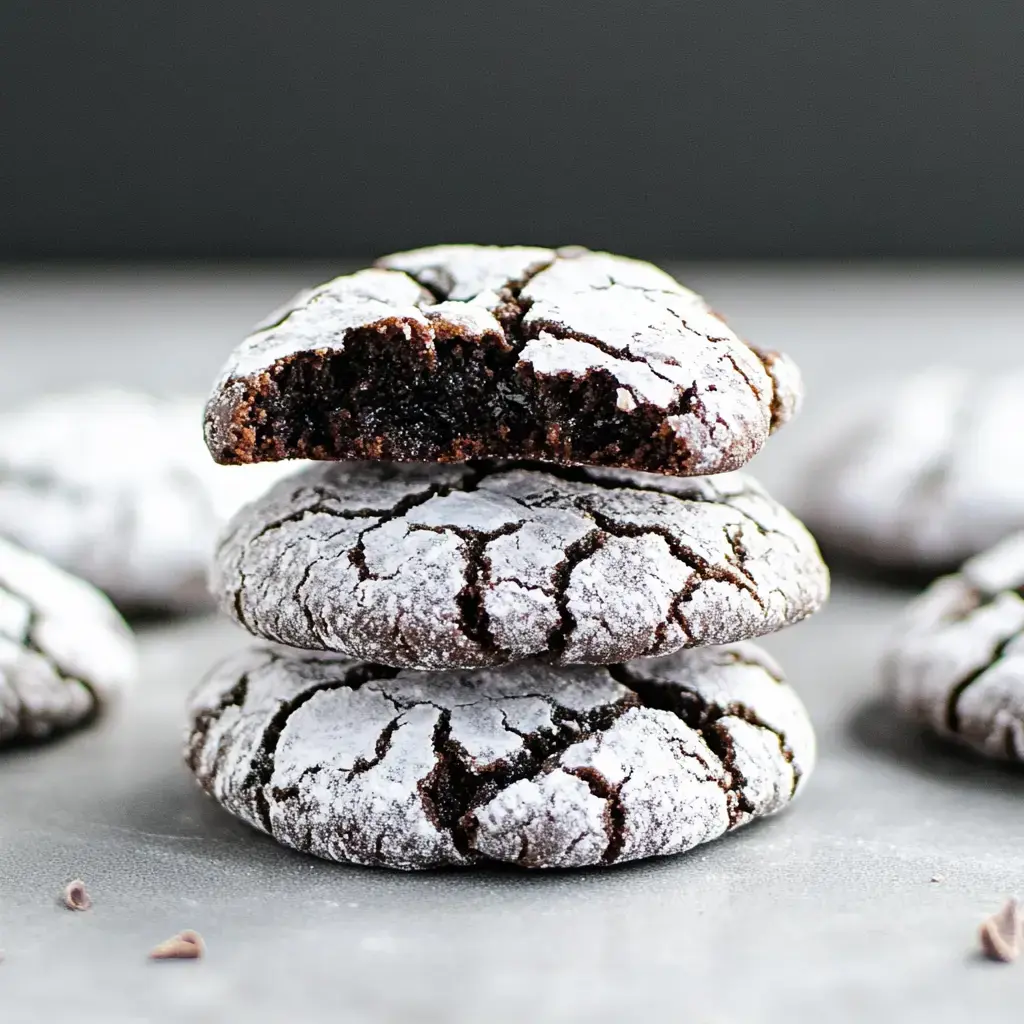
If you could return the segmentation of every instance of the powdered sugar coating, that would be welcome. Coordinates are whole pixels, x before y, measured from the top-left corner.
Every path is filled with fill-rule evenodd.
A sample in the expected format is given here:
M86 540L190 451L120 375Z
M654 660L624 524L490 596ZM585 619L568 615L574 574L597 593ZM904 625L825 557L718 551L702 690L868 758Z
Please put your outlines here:
M494 299L513 282L523 282L556 259L555 251L541 247L468 245L448 244L391 254L377 261L377 266L402 272L439 295L443 295L452 302L477 304L492 309L501 304Z
M886 682L900 709L941 735L958 740L991 757L1024 762L1024 533L1013 535L994 548L966 563L960 573L939 579L909 607L890 648L886 662Z
M987 381L950 367L936 367L911 379L898 389L886 389L877 400L859 408L808 472L801 489L800 511L825 545L883 567L936 573L950 569L1024 526L1024 449L1019 442L1024 435L1024 371L1012 371Z
M217 534L228 517L287 471L278 467L219 467L211 462L200 437L202 409L198 399L162 400L143 394L107 389L91 389L75 393L52 395L0 416L0 534L102 588L120 606L130 609L180 610L207 606L206 571Z
M758 355L740 340L700 297L652 265L607 254L584 252L556 261L530 279L520 294L528 307L522 325L529 340L520 357L538 375L581 374L592 368L603 368L640 401L674 412L668 422L678 437L687 437L692 447L702 453L692 469L696 473L714 473L727 461L727 447L740 435L748 439L749 449L731 469L751 458L764 442L772 424L773 383ZM684 391L689 393L689 407L681 413L672 408Z
M806 712L771 660L749 644L615 666L561 668L529 662L497 671L426 673L390 670L345 659L262 648L250 649L225 662L197 689L190 702L191 733L185 757L200 784L227 810L289 846L329 859L408 870L499 861L535 868L582 867L683 852L754 819L783 809L803 785L814 763L816 742Z
M430 293L406 276L378 269L367 269L351 275L340 277L314 288L301 291L292 300L265 319L234 355L230 377L240 377L254 372L297 349L316 349L343 339L347 332L368 322L392 316L410 321L423 330L429 325L418 307L430 301Z
M430 669L504 664L538 656L563 664L611 662L666 653L686 647L726 643L774 631L814 613L827 597L828 576L814 543L802 526L750 480L733 474L714 478L674 478L595 469L537 471L510 466L335 463L314 465L279 485L232 520L218 549L210 585L222 608L256 636L297 647L335 651L385 664Z
M289 457L454 461L484 457L519 457L573 464L611 465L690 475L721 472L741 467L798 408L801 385L796 366L777 353L760 354L737 337L700 297L651 264L585 249L444 245L383 257L375 267L308 290L266 321L230 356L207 406L206 437L213 458L223 462L265 461ZM365 368L369 356L392 367L409 392L402 400L401 430L381 412L389 393L370 399L370 387L381 372ZM473 390L472 417L452 393Z
M0 539L0 745L14 741L37 740L71 728L90 718L95 712L132 682L136 668L133 636L105 597L86 583L67 574L42 559Z

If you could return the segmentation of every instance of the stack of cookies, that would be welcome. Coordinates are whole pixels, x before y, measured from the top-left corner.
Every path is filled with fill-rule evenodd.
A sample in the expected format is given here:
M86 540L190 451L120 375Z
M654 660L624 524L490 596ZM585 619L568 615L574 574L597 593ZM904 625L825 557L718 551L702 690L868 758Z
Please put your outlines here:
M828 575L810 534L752 480L734 473L799 406L800 375L785 357L745 345L698 296L650 264L588 250L443 246L385 257L373 267L306 292L267 319L232 355L207 405L206 440L218 463L317 459L236 515L220 541L211 586L222 608L264 643L219 665L193 695L187 761L203 788L228 810L288 845L334 860L409 869L499 861L539 868L602 865L683 851L787 805L805 781L814 761L814 735L802 705L769 657L745 640L786 627L816 611L827 598Z

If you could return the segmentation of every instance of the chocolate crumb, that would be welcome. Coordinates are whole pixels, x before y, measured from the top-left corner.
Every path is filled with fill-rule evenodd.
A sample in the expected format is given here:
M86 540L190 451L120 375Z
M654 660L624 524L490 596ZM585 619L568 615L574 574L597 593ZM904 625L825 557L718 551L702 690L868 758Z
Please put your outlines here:
M1016 899L1009 899L1001 910L984 921L980 927L979 936L982 952L990 959L1002 962L1012 962L1019 955L1022 930L1022 921L1019 907Z
M197 959L203 956L205 948L202 938L197 932L190 930L185 930L158 945L150 951L149 958L158 960L167 959Z
M68 909L74 911L85 911L90 909L92 905L92 900L82 880L77 879L70 882L64 889L62 903Z

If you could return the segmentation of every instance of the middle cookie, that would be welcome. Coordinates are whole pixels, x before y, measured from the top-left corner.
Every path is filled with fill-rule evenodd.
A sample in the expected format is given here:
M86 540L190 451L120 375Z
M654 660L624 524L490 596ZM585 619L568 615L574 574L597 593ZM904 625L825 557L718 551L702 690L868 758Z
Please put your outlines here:
M828 574L812 537L801 524L748 477L678 478L601 469L523 469L513 465L322 463L284 480L233 518L217 552L210 586L223 609L256 635L291 646L338 652L382 664L423 669L482 667L541 657L560 664L604 664L670 653L682 648L724 644L773 632L816 612L828 597Z

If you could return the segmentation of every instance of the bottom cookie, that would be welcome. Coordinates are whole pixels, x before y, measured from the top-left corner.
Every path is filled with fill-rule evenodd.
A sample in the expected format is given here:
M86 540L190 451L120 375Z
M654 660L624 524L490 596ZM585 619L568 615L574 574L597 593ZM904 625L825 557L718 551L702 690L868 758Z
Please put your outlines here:
M956 740L991 758L1024 762L1024 533L1020 533L967 562L958 574L941 578L910 605L887 654L885 668L886 684L899 709L940 735Z
M815 739L806 712L771 660L757 647L747 644L701 649L608 667L519 664L503 669L443 672L401 671L342 658L265 648L248 649L218 666L190 700L191 732L185 757L201 786L225 808L288 846L333 860L410 870L498 861L536 869L602 865L682 852L757 818L781 810L801 788L815 760Z

